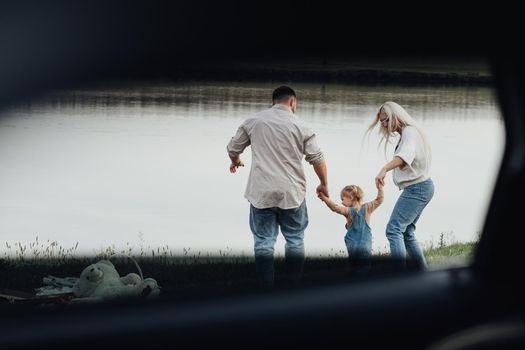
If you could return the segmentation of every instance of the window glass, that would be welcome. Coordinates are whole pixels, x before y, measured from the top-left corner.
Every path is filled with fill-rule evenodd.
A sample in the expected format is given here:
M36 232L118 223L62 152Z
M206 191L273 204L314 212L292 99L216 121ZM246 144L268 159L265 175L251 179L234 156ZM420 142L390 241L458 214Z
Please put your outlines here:
M30 282L13 280L2 287L31 293L48 273L63 277L79 277L83 267L101 258L113 260L121 275L138 271L124 256L132 256L144 265L141 272L167 287L182 275L188 283L255 279L254 241L249 224L250 205L243 196L252 163L252 152L249 146L241 156L245 166L231 175L226 146L244 120L271 106L272 91L279 85L273 82L184 81L171 83L165 82L102 83L91 87L57 90L4 110L0 122L0 216L1 258L4 263L30 263L42 258L58 259L71 268L39 267ZM372 201L376 195L375 178L382 166L393 158L395 142L385 149L379 146L378 124L367 137L366 130L373 122L379 107L386 101L395 101L407 111L426 133L432 146L431 176L436 192L416 224L415 236L423 250L430 270L468 262L479 237L503 152L504 128L493 89L489 84L449 85L422 84L414 85L391 84L385 85L303 82L288 82L297 94L297 117L313 131L327 163L330 195L341 206L340 190L347 185L359 185L364 193L363 202ZM307 261L304 272L316 266L315 259L324 258L326 263L320 265L320 272L347 258L345 218L333 212L317 198L315 190L319 181L313 168L303 161L307 185L306 199L309 221L304 238ZM393 182L391 171L385 178L384 202L371 216L372 254L377 257L389 257L390 249L385 230L401 191ZM197 275L181 266L182 262L209 265ZM242 267L237 273L216 264L216 257ZM275 247L276 258L284 256L285 239L279 234Z

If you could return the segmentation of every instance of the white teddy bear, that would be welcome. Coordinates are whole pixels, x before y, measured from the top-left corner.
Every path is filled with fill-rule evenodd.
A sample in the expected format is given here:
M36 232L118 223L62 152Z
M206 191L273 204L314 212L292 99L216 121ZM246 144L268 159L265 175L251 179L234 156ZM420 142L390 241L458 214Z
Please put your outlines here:
M109 260L101 260L85 268L82 272L79 279L73 287L73 294L77 297L76 301L99 301L119 297L144 296L142 297L155 296L159 294L159 287L156 281L151 278L142 279L137 273L131 273L121 278L113 265Z

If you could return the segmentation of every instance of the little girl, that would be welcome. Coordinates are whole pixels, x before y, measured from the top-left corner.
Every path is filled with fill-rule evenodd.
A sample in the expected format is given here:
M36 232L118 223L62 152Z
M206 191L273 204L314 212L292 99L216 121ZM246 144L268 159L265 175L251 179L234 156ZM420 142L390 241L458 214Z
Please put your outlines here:
M352 269L361 274L366 273L370 270L370 264L369 259L371 255L372 245L372 239L371 230L369 225L371 213L383 203L384 198L383 185L376 181L376 186L378 191L377 196L373 201L361 204L364 194L361 188L355 185L346 186L342 190L340 194L343 206L338 205L321 192L319 198L333 211L344 216L347 221L345 227L347 230L345 237L345 241Z

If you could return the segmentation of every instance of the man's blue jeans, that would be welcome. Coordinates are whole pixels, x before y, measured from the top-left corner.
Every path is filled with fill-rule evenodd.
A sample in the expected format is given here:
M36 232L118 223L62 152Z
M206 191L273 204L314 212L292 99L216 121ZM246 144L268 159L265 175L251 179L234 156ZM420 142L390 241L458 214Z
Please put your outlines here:
M257 278L262 286L272 286L274 281L274 268L273 264L274 252L274 248L280 227L282 233L286 241L285 248L285 254L288 271L292 280L297 281L301 278L304 261L304 231L308 224L308 217L306 203L304 200L299 207L290 209L283 209L276 207L261 209L256 208L250 204L250 226L254 239L254 248L256 263Z
M431 179L426 180L426 181L409 186L404 189L396 203L386 228L386 235L389 241L391 254L392 258L400 262L404 268L407 252L419 268L424 269L427 267L426 261L421 248L418 243L415 237L416 224L423 210L433 197L434 191L434 185Z

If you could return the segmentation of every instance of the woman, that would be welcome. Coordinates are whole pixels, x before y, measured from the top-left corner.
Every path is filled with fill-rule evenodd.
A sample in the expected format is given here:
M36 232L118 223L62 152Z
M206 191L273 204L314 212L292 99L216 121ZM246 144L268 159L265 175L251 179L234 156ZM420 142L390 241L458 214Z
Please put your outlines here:
M432 198L434 193L434 185L430 177L431 157L431 149L430 144L423 131L406 111L398 103L387 101L379 108L374 121L368 129L368 133L374 128L376 124L380 124L380 132L383 137L381 141L385 141L385 151L392 138L398 134L399 138L392 160L383 166L375 180L377 184L384 185L384 180L387 172L393 170L393 183L403 191L396 203L386 228L386 235L389 241L392 258L400 261L404 267L407 252L420 268L426 268L427 264L421 248L415 237L415 226L423 210Z

